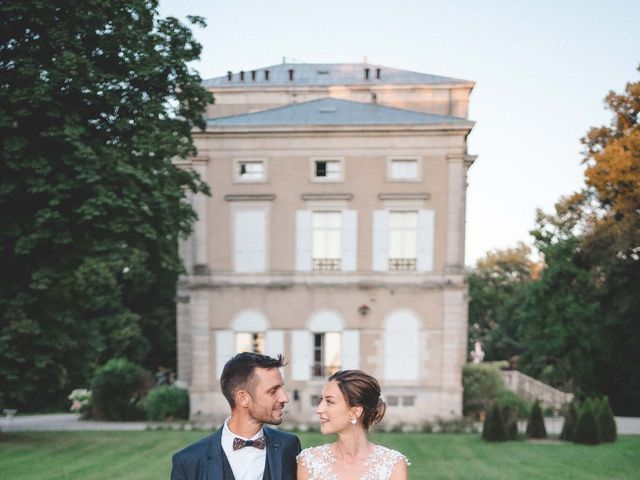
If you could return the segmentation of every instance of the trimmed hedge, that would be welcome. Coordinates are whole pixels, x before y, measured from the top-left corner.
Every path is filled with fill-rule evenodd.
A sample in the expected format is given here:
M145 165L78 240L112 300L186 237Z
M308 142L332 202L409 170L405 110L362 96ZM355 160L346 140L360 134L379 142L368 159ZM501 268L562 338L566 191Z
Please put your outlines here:
M617 438L617 428L615 420L608 398L606 396L601 399L597 415L597 420L602 442L615 442Z
M187 390L172 386L159 386L150 390L143 403L145 409L149 420L158 421L185 420L189 419L189 395Z
M504 384L499 370L496 366L489 364L468 364L464 366L462 374L463 392L463 415L479 418L481 412L487 412L491 404L498 392L504 388Z
M507 441L507 434L500 405L496 402L494 402L488 412L485 418L485 423L484 421L482 436L484 440L493 442L496 441Z
M103 366L98 368L91 383L91 388L93 400L93 412L95 418L116 421L124 421L144 419L145 415L141 405L142 400L153 384L153 376L141 367L123 358L115 358L110 360Z
M570 441L574 441L575 437L575 432L577 427L578 419L578 409L577 402L574 398L570 403L564 418L564 422L560 437L561 440Z
M547 436L546 430L544 422L544 415L540 403L537 399L533 405L531 411L528 421L526 431L527 437L535 439L539 439L546 438Z
M601 441L593 400L587 399L580 409L574 438L574 442L582 444L593 445L599 444Z

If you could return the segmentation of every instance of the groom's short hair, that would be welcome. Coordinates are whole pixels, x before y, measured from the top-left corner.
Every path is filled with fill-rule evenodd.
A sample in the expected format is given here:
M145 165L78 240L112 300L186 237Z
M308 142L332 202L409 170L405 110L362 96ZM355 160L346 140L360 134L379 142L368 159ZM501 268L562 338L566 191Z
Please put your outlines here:
M242 352L231 358L224 366L220 379L221 389L231 408L235 408L235 395L239 389L243 389L252 392L253 388L254 373L256 368L263 368L267 369L283 367L286 363L283 356L279 353L276 358L258 353L246 352Z

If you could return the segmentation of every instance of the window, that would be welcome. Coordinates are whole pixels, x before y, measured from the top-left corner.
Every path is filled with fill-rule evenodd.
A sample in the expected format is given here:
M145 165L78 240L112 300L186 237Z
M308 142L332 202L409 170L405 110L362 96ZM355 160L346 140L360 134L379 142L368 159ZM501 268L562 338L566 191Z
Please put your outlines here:
M266 209L258 209L239 209L234 212L234 268L236 272L262 272L266 271L267 260L266 255L266 245L267 213Z
M398 406L399 404L399 397L395 395L389 395L387 398L386 404L389 406Z
M390 159L389 168L389 179L396 180L419 180L419 166L418 159Z
M265 180L265 164L263 160L241 160L236 162L236 176L237 180L245 182L259 182Z
M341 334L338 332L328 332L324 333L315 333L313 336L313 354L312 377L327 377L340 370L341 348Z
M265 334L262 332L240 332L236 334L236 353L247 352L264 353L265 349Z
M342 180L342 161L338 159L319 159L317 160L313 160L313 176L314 180L325 181L338 181Z
M312 269L318 271L339 271L341 267L341 212L326 212L313 212L312 217Z
M393 211L389 213L389 271L415 271L417 264L417 239L418 215L416 211Z
M415 405L415 396L403 396L402 399L402 405L405 406L411 406L411 407Z
M320 404L321 400L321 397L318 395L311 395L310 400L311 405L312 407L316 407Z

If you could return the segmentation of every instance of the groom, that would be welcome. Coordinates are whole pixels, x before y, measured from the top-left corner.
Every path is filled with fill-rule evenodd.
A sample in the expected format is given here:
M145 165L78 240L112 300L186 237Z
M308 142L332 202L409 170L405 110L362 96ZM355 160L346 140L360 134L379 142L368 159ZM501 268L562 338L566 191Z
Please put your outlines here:
M217 432L183 449L173 456L172 480L294 480L296 476L296 457L301 449L299 438L291 434L264 427L263 424L277 425L282 422L284 405L289 401L279 368L284 366L284 358L280 355L276 358L260 354L244 352L234 356L225 365L220 379L221 389L231 408L231 415Z

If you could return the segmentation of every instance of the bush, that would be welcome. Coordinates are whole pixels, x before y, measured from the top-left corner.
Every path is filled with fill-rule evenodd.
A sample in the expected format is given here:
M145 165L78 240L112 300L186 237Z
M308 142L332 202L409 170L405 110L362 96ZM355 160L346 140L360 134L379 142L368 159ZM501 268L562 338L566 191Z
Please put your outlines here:
M498 368L492 365L474 364L467 364L463 369L462 379L463 385L463 415L479 418L480 412L487 411L497 393L504 388L503 381Z
M94 416L101 419L119 421L138 420L144 418L144 412L141 406L141 401L153 384L153 376L141 367L123 358L113 358L101 367L97 369L91 385L93 398Z
M617 428L614 416L609 403L608 397L604 396L600 402L600 407L597 416L597 420L602 442L615 442L617 438Z
M502 389L495 395L495 400L503 409L508 408L515 414L518 419L524 419L528 418L532 406L512 391L506 389Z
M541 406L539 401L536 400L533 405L531 411L527 425L526 433L527 437L537 439L546 438L547 436L546 430L544 422L544 417Z
M580 409L574 438L574 442L582 444L595 445L601 442L600 434L594 409L593 401L591 399L587 399Z
M152 389L145 398L143 404L149 420L157 421L186 420L189 418L189 395L187 390L172 386L160 386Z
M482 435L483 439L487 441L503 441L507 440L507 435L500 406L494 402L486 415Z
M565 414L563 427L560 436L560 440L570 441L574 441L576 428L578 421L578 414L577 401L573 399L570 403Z
M90 417L90 412L92 405L92 394L90 390L84 389L74 389L68 397L68 398L72 403L69 410L73 413L76 413L80 414L82 418L86 418Z

